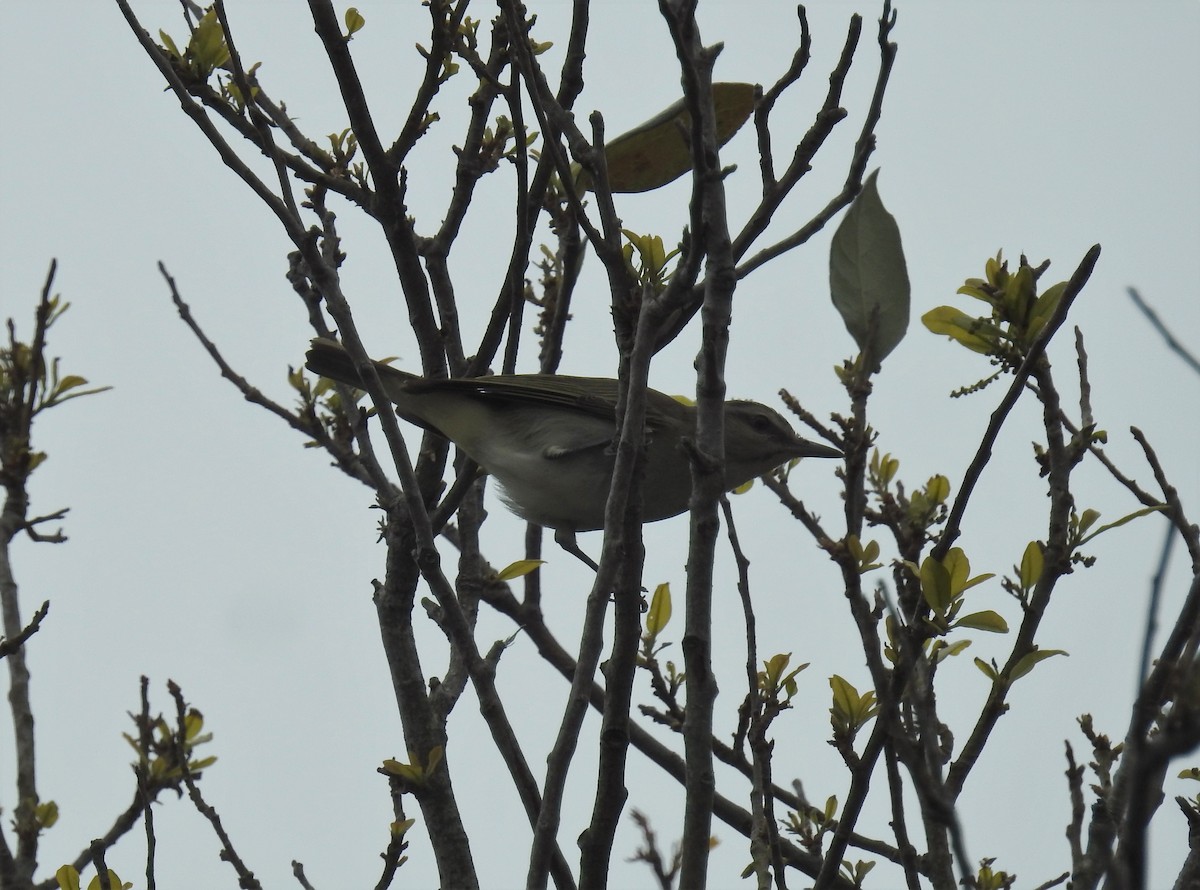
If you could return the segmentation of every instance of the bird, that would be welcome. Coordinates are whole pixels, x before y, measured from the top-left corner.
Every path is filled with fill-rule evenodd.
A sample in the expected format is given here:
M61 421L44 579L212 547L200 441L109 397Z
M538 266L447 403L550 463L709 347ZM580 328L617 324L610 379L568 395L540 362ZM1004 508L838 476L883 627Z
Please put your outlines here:
M555 531L556 543L595 569L597 564L578 547L575 533L602 529L614 466L618 385L617 379L536 374L492 375L468 378L425 378L373 361L384 390L402 419L451 441L499 483L501 501L520 518ZM642 494L643 521L655 522L687 511L692 487L691 466L682 444L695 432L697 408L658 391L647 388L645 422L647 446ZM729 400L724 403L725 449L725 490L732 490L795 458L842 458L839 449L800 438L777 411L753 400ZM365 386L344 346L328 338L315 338L306 354L306 367L317 375L365 390Z

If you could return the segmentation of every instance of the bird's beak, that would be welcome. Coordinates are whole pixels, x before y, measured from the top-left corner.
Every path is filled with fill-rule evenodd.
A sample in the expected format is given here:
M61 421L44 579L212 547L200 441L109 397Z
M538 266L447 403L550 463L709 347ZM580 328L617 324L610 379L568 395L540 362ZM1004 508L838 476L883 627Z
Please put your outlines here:
M844 456L842 451L830 446L797 437L796 450L796 457L801 458L815 457L822 458L840 458Z

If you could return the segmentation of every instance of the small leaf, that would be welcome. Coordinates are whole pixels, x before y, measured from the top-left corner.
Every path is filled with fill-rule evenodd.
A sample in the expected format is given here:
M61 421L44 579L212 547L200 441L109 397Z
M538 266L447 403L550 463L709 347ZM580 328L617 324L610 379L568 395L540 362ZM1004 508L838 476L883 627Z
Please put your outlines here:
M423 771L423 777L427 778L433 774L442 761L444 756L444 747L439 745L432 748L429 753L428 762Z
M1078 529L1081 534L1086 532L1099 518L1101 514L1100 511L1090 508L1084 510L1078 519Z
M108 887L112 890L129 890L133 885L129 882L122 882L116 872L111 869L107 870ZM100 890L101 886L100 875L95 875L88 884L88 890Z
M951 605L953 599L951 591L951 577L949 571L942 563L931 557L927 557L922 563L920 571L921 588L924 599L934 613L940 617L944 617Z
M1042 577L1044 560L1041 544L1037 541L1032 541L1025 547L1020 566L1020 582L1023 589L1032 589Z
M778 653L765 661L763 674L765 681L764 686L769 689L777 688L783 673L786 669L790 661L790 653Z
M349 7L344 14L344 19L347 29L346 39L348 40L365 25L365 19L355 7Z
M71 865L67 864L62 866L56 871L55 875L59 890L80 890L80 879L79 872Z
M224 33L214 7L210 7L197 24L189 42L188 52L198 65L198 72L201 79L207 78L213 69L226 65L231 57L226 43Z
M668 624L672 613L672 607L669 583L661 583L656 588L652 597L650 606L646 616L646 633L652 638L656 637Z
M973 660L975 665L991 680L994 682L999 679L999 674L993 666L976 656Z
M385 759L382 766L383 770L388 773L410 782L419 782L422 777L422 772L419 766L401 762L393 759Z
M930 654L934 663L939 663L947 657L957 656L959 654L971 645L971 640L966 639L950 644L948 644L941 640L935 641Z
M833 704L838 711L844 714L849 714L857 700L857 692L853 686L846 681L839 675L832 675L829 682L833 693Z
M164 31L160 29L159 34L163 46L174 59L178 60L182 58L182 55L171 37Z
M950 483L947 477L941 474L937 474L930 478L926 484L925 489L926 496L933 504L943 504L948 497L950 492Z
M57 822L59 815L58 804L54 801L47 801L37 805L34 812L34 818L38 825L43 829L51 828Z
M1069 655L1065 650L1041 650L1036 648L1020 659L1013 667L1008 679L1013 682L1028 674L1038 663L1055 655Z
M961 548L952 548L945 558L944 563L951 576L951 594L956 597L963 592L994 577L994 573L985 573L969 579L970 565L969 560Z
M1046 290L1040 295L1035 303L1026 326L1026 341L1031 343L1057 309L1058 305L1065 290L1067 282L1059 282Z
M982 354L989 354L996 350L999 340L998 331L990 322L969 315L951 306L940 306L925 313L920 320L933 333L947 336L973 351Z
M885 208L878 193L876 169L867 179L833 237L830 250L830 288L833 303L860 351L869 355L873 367L877 368L904 337L909 322L911 290L899 230L894 218Z
M950 576L950 587L952 592L956 593L962 589L970 573L970 565L969 560L962 548L954 547L949 550L942 562Z
M1119 527L1135 519L1153 512L1160 512L1166 510L1166 505L1156 505L1137 510L1111 523L1106 524L1098 528L1090 534L1085 536L1079 543L1080 546L1095 538L1102 533L1111 529ZM1085 511L1085 515L1089 512L1095 512L1097 511ZM1084 530L1081 524L1081 531ZM1099 516L1098 511L1095 516Z
M964 627L996 633L1007 633L1009 628L1003 617L991 610L986 610L959 617L953 627Z
M528 574L537 569L540 565L545 564L545 560L535 560L526 559L514 561L499 572L496 577L499 581L508 581Z

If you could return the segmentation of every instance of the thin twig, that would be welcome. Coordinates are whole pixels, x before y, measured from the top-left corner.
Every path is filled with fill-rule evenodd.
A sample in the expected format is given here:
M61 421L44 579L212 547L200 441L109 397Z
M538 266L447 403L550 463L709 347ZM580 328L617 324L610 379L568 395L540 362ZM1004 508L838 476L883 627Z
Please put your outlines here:
M237 852L216 810L203 797L197 785L188 760L189 747L186 735L187 707L180 687L172 681L168 681L168 690L176 705L176 718L177 728L174 738L175 761L192 802L197 810L210 824L222 847L221 859L228 862L238 875L239 887L249 890L261 890L261 885Z
M1094 245L1088 251L1067 283L1054 313L1028 350L1027 354L1015 373L1009 389L993 413L976 454L964 473L958 492L943 531L931 553L932 558L943 560L958 537L963 516L973 491L990 459L992 448L1009 414L1015 405L1027 380L1041 360L1051 339L1065 320L1069 309L1088 281L1100 254L1100 245Z
M47 599L34 614L27 625L17 634L12 638L0 637L0 659L7 657L21 648L27 640L40 630L41 623L47 616L50 604Z
M1158 626L1158 616L1163 586L1166 576L1172 550L1178 532L1173 523L1167 522L1159 559L1151 582L1146 611L1146 626L1143 636L1143 644L1136 689L1141 689L1149 673L1154 639Z
M1177 354L1193 371L1200 374L1200 361L1181 343L1174 336L1162 321L1155 311L1141 296L1135 288L1130 287L1126 290L1130 298L1164 340L1169 349Z

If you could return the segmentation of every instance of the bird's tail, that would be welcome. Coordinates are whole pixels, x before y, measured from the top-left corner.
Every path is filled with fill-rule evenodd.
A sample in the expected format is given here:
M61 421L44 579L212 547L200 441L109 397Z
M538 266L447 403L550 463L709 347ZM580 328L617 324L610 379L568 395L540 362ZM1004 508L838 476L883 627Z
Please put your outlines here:
M365 388L360 376L351 358L341 344L325 338L316 338L311 341L310 347L306 354L306 367L311 371L321 376L335 380L360 389ZM379 362L374 362L375 368L381 379L388 394L395 400L397 393L409 382L420 378L413 375Z

